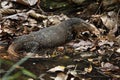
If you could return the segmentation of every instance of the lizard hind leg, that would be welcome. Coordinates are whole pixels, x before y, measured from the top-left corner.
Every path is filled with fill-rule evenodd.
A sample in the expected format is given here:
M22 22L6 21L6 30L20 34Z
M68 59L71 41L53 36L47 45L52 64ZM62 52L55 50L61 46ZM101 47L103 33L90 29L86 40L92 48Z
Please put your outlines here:
M40 48L39 47L39 43L34 41L29 41L27 42L21 43L15 44L17 43L13 43L9 46L8 51L9 55L10 54L11 59L15 59L15 60L24 56L23 54L32 56L33 55L35 55L33 54L38 52ZM31 54L28 53L33 53ZM26 53L27 53L28 54L26 54Z
M23 47L24 51L28 53L28 52L33 53L37 53L39 50L40 46L38 42L32 41L27 41L29 42L25 42Z

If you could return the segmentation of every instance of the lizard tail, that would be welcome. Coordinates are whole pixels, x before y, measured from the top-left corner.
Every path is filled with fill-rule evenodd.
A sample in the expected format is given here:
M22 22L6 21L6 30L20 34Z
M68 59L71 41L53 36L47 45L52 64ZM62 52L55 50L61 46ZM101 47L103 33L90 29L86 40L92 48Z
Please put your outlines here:
M13 56L18 57L17 52L15 50L16 48L14 43L12 43L8 48L8 53Z

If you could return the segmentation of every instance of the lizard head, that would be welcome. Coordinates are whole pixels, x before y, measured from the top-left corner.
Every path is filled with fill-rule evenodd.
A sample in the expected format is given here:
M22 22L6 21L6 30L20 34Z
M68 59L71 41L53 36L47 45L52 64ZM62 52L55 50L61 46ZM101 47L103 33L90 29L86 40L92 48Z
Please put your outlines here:
M72 30L78 33L79 32L89 31L90 32L96 35L100 35L100 31L93 25L88 22L85 21L79 18L72 18L68 20L67 19L66 24L69 23L70 27L71 25Z

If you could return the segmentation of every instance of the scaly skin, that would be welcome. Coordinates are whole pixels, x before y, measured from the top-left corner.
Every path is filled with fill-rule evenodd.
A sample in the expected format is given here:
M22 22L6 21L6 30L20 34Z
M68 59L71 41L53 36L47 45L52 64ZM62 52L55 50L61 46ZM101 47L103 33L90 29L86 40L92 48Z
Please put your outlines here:
M9 46L8 51L11 54L15 56L18 56L15 54L19 53L26 52L38 53L41 48L49 48L59 46L65 43L71 41L69 40L75 39L73 38L77 35L75 33L79 32L84 31L86 30L91 32L94 33L94 31L98 31L93 29L95 28L93 28L87 23L81 19L79 18L72 18L67 20L66 20L57 25L51 26L40 30L36 32L33 32L27 35L24 35L19 37Z

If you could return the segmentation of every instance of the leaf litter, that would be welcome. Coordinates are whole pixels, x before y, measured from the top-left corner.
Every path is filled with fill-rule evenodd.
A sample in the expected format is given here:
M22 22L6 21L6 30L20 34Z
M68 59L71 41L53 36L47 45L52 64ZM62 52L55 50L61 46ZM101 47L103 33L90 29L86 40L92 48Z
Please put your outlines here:
M33 73L38 76L39 79L47 80L53 78L51 79L58 80L68 80L72 79L79 80L83 79L88 80L98 80L101 76L101 79L107 79L116 80L120 78L120 72L119 74L120 66L120 36L119 30L120 24L120 15L119 11L117 8L118 5L114 7L111 6L112 3L116 4L120 2L117 0L111 0L111 3L108 3L107 0L93 2L94 4L90 3L90 5L86 6L91 8L85 8L84 4L85 5L87 4L86 0L84 0L81 2L74 2L74 0L71 1L70 4L73 2L77 5L82 5L83 7L81 8L78 6L75 11L70 11L74 13L70 13L67 10L68 14L68 15L64 14L65 10L62 7L63 13L59 12L52 12L55 8L56 7L52 7L51 12L45 10L47 14L48 15L41 13L40 7L41 5L43 9L47 9L42 4L42 0L10 0L0 0L1 4L0 15L0 58L7 60L5 59L15 62L19 61L11 58L7 53L7 48L14 39L15 38L21 35L28 34L31 32L40 30L41 29L57 24L72 17L79 17L83 19L88 22L90 22L93 27L93 30L94 34L84 31L78 35L75 39L69 43L63 45L55 48L53 49L41 51L44 53L45 52L44 56L39 57L40 55L38 54L21 65L21 67L25 67L24 68L29 70ZM2 74L3 76L10 67L11 66L6 63L2 62L1 68L0 70L2 70L6 72ZM96 11L96 15L92 13L91 9L93 9ZM101 7L103 7L105 11L101 12L100 13ZM54 72L53 73L47 72L49 70L53 70ZM39 7L38 6L39 1L41 3ZM22 59L24 55L20 54ZM54 70L57 66L57 70L55 72ZM52 77L55 73L56 75L54 78ZM72 66L73 67L68 68L68 66ZM65 69L63 71L63 65ZM24 75L20 75L18 76L22 76ZM103 5L100 4L103 3ZM61 1L63 0L58 0ZM92 6L95 5L97 6ZM98 9L97 11L95 10ZM83 15L82 17L80 16ZM100 35L97 34L99 33Z

